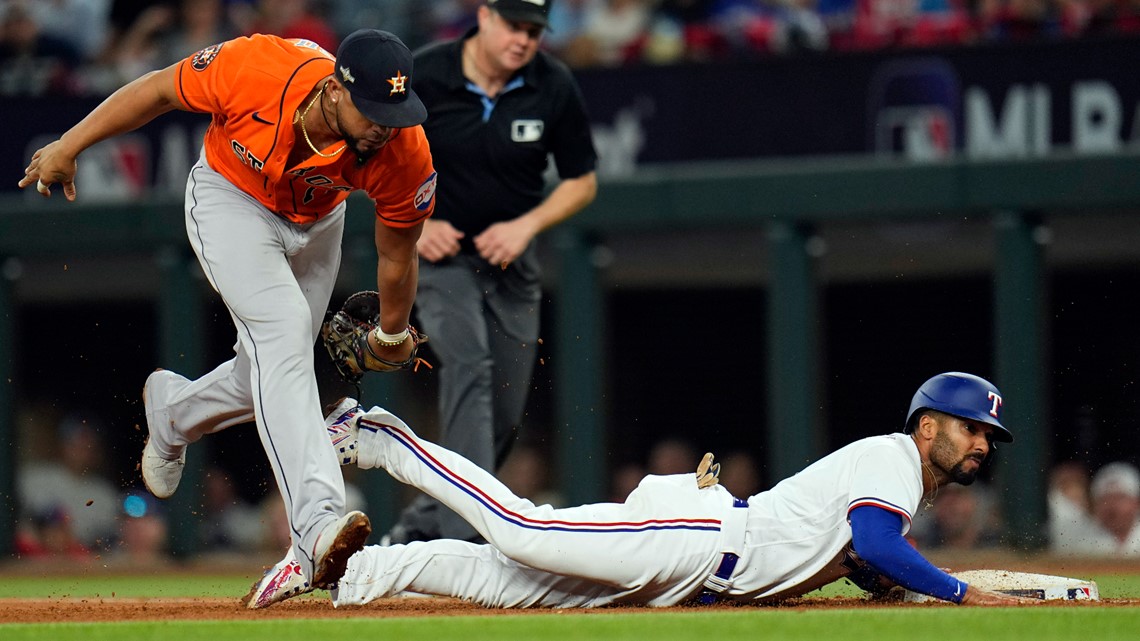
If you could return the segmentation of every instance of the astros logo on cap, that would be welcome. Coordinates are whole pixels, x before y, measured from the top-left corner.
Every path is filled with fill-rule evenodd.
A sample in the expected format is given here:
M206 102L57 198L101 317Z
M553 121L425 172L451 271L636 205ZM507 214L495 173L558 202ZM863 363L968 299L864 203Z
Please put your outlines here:
M355 80L354 76L351 74L350 69L344 66L340 66L340 70L345 82L353 83Z
M405 84L408 77L403 75L398 69L396 76L392 77L387 80L392 86L392 88L389 95L406 92Z

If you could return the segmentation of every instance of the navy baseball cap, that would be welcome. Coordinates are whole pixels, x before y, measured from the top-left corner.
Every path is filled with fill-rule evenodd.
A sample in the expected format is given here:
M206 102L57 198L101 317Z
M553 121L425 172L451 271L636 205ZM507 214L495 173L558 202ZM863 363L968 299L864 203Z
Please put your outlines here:
M487 0L487 6L496 11L506 19L515 22L524 22L547 27L549 10L553 0Z
M367 118L378 125L399 128L415 126L425 121L427 116L426 108L411 87L413 61L411 52L397 36L388 32L372 29L361 29L347 36L337 49L335 74L339 82L348 89L355 107Z

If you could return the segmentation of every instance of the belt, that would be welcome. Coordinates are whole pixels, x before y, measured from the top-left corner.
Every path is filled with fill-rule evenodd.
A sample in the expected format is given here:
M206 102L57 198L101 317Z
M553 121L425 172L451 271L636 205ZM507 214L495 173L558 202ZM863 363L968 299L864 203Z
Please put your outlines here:
M724 592L731 584L729 580L739 560L739 555L733 552L724 552L717 568L703 583L704 588L697 597L698 603L706 605L714 603L720 594ZM746 500L734 498L733 508L747 508L748 504Z

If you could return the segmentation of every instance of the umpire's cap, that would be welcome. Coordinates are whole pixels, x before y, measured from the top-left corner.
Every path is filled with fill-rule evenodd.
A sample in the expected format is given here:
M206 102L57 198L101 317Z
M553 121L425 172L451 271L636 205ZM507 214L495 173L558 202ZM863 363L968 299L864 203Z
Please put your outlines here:
M547 28L549 11L554 0L486 0L486 5L497 12L508 20L534 24Z
M916 417L923 409L932 409L961 418L985 423L993 427L993 440L1010 443L1014 441L1010 431L1002 425L1000 418L1004 399L1000 392L992 383L978 376L961 372L947 372L935 376L926 381L916 392L912 398L904 432L909 433L915 429L917 422Z
M398 37L388 32L374 29L361 29L347 36L338 48L335 73L338 81L349 90L354 106L367 118L378 125L399 128L415 126L425 121L427 116L426 108L411 87L413 68L412 53Z

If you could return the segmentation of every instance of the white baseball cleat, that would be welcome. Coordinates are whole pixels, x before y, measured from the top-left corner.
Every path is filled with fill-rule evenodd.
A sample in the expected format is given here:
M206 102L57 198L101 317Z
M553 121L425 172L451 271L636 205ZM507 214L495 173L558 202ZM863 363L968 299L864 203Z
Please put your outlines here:
M315 568L312 580L313 586L325 589L334 587L344 574L350 557L363 548L367 538L371 533L371 525L367 516L359 511L352 511L329 525L318 537L313 554Z
M260 609L299 595L310 592L314 589L304 576L301 566L295 557L291 546L284 558L266 572L261 579L254 583L249 593L242 599L242 603L249 609Z
M365 412L356 399L346 397L341 399L338 403L325 417L326 428L331 441L340 459L340 465L354 465L357 461L357 418Z
M163 421L169 422L169 413L164 410L154 410L157 404L155 395L162 378L170 374L160 368L148 376L143 392L144 408L148 431L148 436L141 458L140 469L145 486L156 498L165 499L174 494L180 482L185 465L185 448L177 459L172 460L162 457L156 449L150 436L155 432L155 427Z

